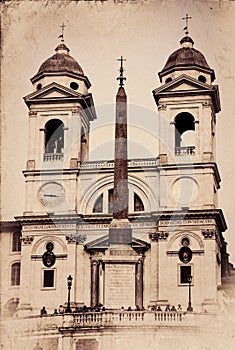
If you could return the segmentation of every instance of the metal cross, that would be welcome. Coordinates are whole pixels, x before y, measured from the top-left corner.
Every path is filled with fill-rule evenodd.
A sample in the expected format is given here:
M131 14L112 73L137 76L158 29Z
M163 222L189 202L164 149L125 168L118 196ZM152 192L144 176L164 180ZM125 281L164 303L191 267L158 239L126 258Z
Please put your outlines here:
M64 41L64 29L66 26L64 24L64 22L60 27L62 31L61 35L58 37L61 38L61 41Z
M188 21L193 18L190 16L189 17L187 13L186 16L187 17L181 18L186 21L186 25L184 29L182 30L184 30L186 35L189 33L188 28Z
M124 86L124 82L126 79L123 75L124 70L123 67L123 61L125 61L127 60L123 58L123 56L120 57L122 58L116 59L121 62L121 66L119 72L120 70L120 76L116 79L119 80L119 85L120 87Z

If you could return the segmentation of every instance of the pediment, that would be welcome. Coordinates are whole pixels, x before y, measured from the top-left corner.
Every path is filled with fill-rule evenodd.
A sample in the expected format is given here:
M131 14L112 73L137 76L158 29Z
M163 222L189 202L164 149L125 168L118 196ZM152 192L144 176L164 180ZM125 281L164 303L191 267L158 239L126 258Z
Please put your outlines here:
M27 104L31 101L36 100L59 99L64 98L70 99L68 98L78 98L82 96L81 94L63 86L57 83L51 83L51 84L24 97L24 98Z
M161 86L153 91L153 94L167 93L181 91L193 91L191 90L198 91L208 91L208 92L212 90L211 85L206 84L186 75L182 75L174 79L170 82Z
M109 245L109 235L106 235L87 243L85 246L85 249L88 250L104 250L108 249ZM129 245L135 250L147 250L150 246L150 244L149 243L139 239L132 237L132 243Z

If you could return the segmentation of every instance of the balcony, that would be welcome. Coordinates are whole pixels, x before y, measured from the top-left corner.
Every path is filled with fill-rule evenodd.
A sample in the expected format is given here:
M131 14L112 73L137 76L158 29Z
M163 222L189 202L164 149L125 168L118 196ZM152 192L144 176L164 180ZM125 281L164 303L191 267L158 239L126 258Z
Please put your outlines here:
M158 325L168 323L178 323L182 321L184 313L182 312L161 312L139 311L121 311L123 312L116 311L108 312L98 312L78 313L73 315L73 327L77 328L81 328L91 326L101 327L109 326L107 327L113 326L117 327L126 326L147 325L145 326L154 325Z
M115 328L143 326L160 327L160 326L164 327L168 325L175 327L180 327L181 323L185 323L187 314L184 312L179 311L175 312L171 312L141 311L109 311L93 312L79 312L59 314L48 314L45 316L35 316L21 317L9 319L2 323L2 326L8 329L15 329L17 333L20 332L28 332L49 330L57 332L63 332L69 329L72 330L81 330L89 328L94 329L115 327Z
M58 161L63 160L64 154L62 153L45 153L43 156L43 161Z
M195 153L195 146L189 146L185 147L175 147L175 155L178 156L190 155L194 155Z

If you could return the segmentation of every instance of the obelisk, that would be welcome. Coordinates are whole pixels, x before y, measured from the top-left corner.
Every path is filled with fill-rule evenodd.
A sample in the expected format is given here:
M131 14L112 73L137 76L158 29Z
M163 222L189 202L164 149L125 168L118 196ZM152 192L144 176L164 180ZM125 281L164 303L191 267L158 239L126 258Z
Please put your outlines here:
M127 98L124 87L124 82L126 79L123 75L124 70L123 67L123 57L121 56L120 76L117 78L119 81L119 86L116 98L116 112L115 135L115 148L114 171L114 191L113 214L113 219L110 226L109 233L109 245L122 244L130 244L132 241L132 232L128 218L128 203L129 199L128 192L128 171L127 148Z

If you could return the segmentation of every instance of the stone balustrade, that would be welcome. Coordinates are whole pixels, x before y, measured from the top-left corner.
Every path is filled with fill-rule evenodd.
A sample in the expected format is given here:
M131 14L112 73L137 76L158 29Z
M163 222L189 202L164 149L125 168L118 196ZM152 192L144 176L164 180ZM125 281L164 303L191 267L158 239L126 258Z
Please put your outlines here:
M26 332L42 331L46 329L56 333L68 329L81 329L89 327L99 328L100 327L125 327L146 326L163 326L169 324L177 327L185 318L186 314L183 312L171 312L141 311L105 311L103 312L81 312L68 314L61 314L41 316L33 316L9 319L5 322L7 326L11 325L10 329L14 329L16 333L20 334ZM4 320L1 325L4 327Z
M43 156L43 161L58 161L63 160L64 155L62 154L64 153L45 153Z
M113 168L114 166L114 161L89 161L87 162L83 162L81 165L81 169L92 169L109 168ZM157 164L157 159L155 158L148 158L146 159L140 159L128 160L128 167L139 167L156 166Z
M193 146L187 146L185 147L175 147L175 155L178 156L190 155L194 155L195 153L195 147Z

